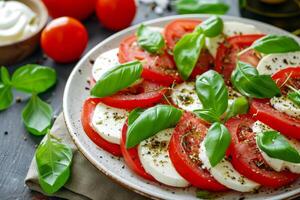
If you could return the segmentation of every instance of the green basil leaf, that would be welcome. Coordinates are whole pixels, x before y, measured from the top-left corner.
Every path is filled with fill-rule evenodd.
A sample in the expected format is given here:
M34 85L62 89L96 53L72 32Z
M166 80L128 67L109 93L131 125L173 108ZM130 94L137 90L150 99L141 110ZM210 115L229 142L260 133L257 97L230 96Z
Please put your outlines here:
M203 32L206 37L215 37L219 35L223 32L223 21L220 17L216 16L212 16L199 25L201 28Z
M233 117L240 114L244 114L248 113L249 108L249 104L247 98L246 98L242 96L233 100L233 101L229 106L226 113L225 120L223 121L226 121L232 117Z
M26 128L29 132L37 136L46 134L48 129L51 125L52 114L53 112L51 106L45 102L40 99L37 95L33 95L25 107L22 112L22 118Z
M203 190L197 189L196 193L196 197L202 199L215 199L217 197L216 194L210 191Z
M145 110L141 108L137 108L133 110L129 113L128 120L128 125L131 125L144 111Z
M138 27L137 32L137 39L138 45L147 51L151 53L155 53L159 54L162 53L165 46L165 41L162 35L159 31L154 30L142 24Z
M195 32L184 35L178 42L177 42L174 48L173 55L174 53L174 59L179 73L184 80L187 80L191 74L199 58L200 53L205 43L205 39L204 35L199 32Z
M141 62L137 61L132 61L134 62L129 62L115 67L104 74L103 74L92 89L91 91L91 95L98 97L104 97L112 95L121 90L128 87L140 79L142 71L142 66Z
M220 117L226 110L228 106L228 90L223 79L221 75L216 72L212 70L210 70L200 75L196 80L196 92L203 106L203 109L210 110L217 116Z
M11 84L9 72L8 72L7 68L3 67L1 67L1 74L0 72L1 76L1 80L0 82L1 82L5 85L9 85Z
M268 131L261 133L257 134L257 143L260 149L268 155L268 156L282 160L294 163L300 163L300 156L298 151L293 147L290 144L285 137L282 136L279 132L275 131Z
M219 115L216 115L216 113L210 109L202 109L198 110L194 110L193 112L197 114L198 116L206 121L211 123L214 122L219 122L220 120Z
M289 100L290 100L299 107L300 107L300 91L296 91L294 92L289 92L288 95L287 94Z
M45 91L55 84L56 80L56 74L55 70L49 67L42 66L33 64L29 64L19 68L13 73L12 80L12 84L15 88L24 92L33 93L40 93Z
M195 14L200 13L215 14L219 14L221 15L227 13L227 12L229 9L229 5L225 4L224 1L218 0L177 0L175 5L176 7L176 11L180 14Z
M3 110L7 109L12 104L13 100L13 96L12 89L10 85L6 85L0 82L0 111Z
M129 148L133 147L137 145L142 141L154 135L160 131L168 128L173 127L177 124L179 120L182 115L183 111L171 106L167 105L157 105L146 110L134 120L134 121L129 127L127 132L126 147Z
M206 154L209 160L212 167L216 166L225 156L227 150L230 144L231 140L231 136L227 128L222 124L218 122L214 122L208 130L207 134L205 137L204 141L204 145L206 152Z
M252 48L259 52L266 54L279 53L292 52L296 51L300 51L300 46L298 42L293 38L288 36L282 35L268 35L261 38L259 39L254 42L251 47Z
M70 147L62 143L57 139L52 136L48 133L46 137L38 147L35 154L36 164L37 162L38 176L39 184L40 184L44 192L49 193L47 194L52 194L58 191L68 180L70 176L70 169L72 161L72 155L73 157L72 151Z
M280 90L277 86L276 84L271 77L272 76L266 75L259 75L257 69L254 67L246 63L240 62L238 62L236 68L233 72L231 76L231 81L235 88L242 94L249 97L260 98L271 98L275 96L280 95Z

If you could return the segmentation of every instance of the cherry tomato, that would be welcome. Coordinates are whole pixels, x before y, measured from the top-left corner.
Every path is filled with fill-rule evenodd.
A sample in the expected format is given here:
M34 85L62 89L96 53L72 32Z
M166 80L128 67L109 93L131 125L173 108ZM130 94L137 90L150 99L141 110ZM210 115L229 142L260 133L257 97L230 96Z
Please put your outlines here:
M105 27L112 30L120 30L125 28L129 26L133 20L135 16L136 12L136 5L135 0L98 0L96 6L96 13L101 24Z
M83 20L85 19L93 13L95 9L96 0L43 0L43 1L46 6L51 17L56 18L64 16L67 16L75 18L79 20Z
M88 41L88 34L84 26L77 20L73 18L67 17L62 17L52 20L46 27L43 31L41 37L41 44L42 48L47 55L57 62L66 63L74 61L80 58L81 55L85 49Z

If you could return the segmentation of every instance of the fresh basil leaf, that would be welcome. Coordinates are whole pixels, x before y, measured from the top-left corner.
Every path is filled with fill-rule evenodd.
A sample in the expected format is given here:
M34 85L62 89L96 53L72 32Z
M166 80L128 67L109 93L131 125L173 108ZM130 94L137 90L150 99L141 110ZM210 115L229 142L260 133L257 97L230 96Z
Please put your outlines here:
M223 21L220 17L216 16L212 16L199 25L203 32L206 37L215 37L219 35L223 32Z
M255 41L250 47L261 53L267 54L278 53L292 52L296 51L300 51L300 46L298 42L293 38L288 36L282 35L267 35Z
M294 163L300 163L300 156L298 151L293 147L291 145L287 140L286 138L282 136L279 132L275 131L268 131L261 133L257 134L257 143L259 148L269 156L273 158L275 158L286 161Z
M249 97L260 98L271 98L275 96L280 95L280 91L276 84L271 77L272 76L266 75L259 75L257 69L254 67L246 63L240 62L238 62L236 68L233 72L231 76L231 81L235 88L242 94Z
M25 107L22 112L22 118L26 128L29 132L37 136L44 135L48 132L47 131L51 124L52 113L53 113L52 109L50 105L43 101L36 95L32 95L31 99L29 101Z
M68 180L70 176L70 169L72 161L72 155L73 157L72 151L70 147L62 143L57 139L52 136L48 133L45 139L41 143L38 147L35 154L36 164L37 162L38 176L39 184L40 184L44 192L49 193L47 194L52 194L58 191Z
M173 127L177 124L179 120L182 115L183 111L171 106L167 105L157 105L146 110L141 114L139 116L129 127L127 133L126 146L127 148L131 148L137 145L142 141L154 135L160 131L168 128Z
M151 28L142 24L138 27L137 32L137 41L139 46L140 46L147 51L151 53L155 53L158 54L162 53L165 46L165 41L162 35L159 31L154 30Z
M0 79L1 77L1 81L0 82L1 82L5 85L11 85L10 76L8 71L7 68L3 67L1 67L1 71L0 75L1 73Z
M196 197L202 199L212 199L216 198L216 194L212 192L204 190L197 189L196 193Z
M177 42L174 48L173 55L174 53L174 59L179 73L184 80L187 80L191 74L199 58L200 53L205 43L205 39L204 35L200 32L195 32L184 35L178 42Z
M214 122L208 130L207 134L205 137L204 141L204 145L206 152L206 154L209 160L212 167L216 166L225 156L227 150L230 144L231 140L231 136L227 128L222 124L218 122Z
M249 104L247 98L246 98L242 96L233 100L233 101L229 106L226 113L225 120L223 121L226 121L232 117L233 117L240 114L244 114L248 113L249 108Z
M13 100L13 96L12 89L10 85L6 85L0 82L0 111L3 110L7 109L12 104Z
M220 120L219 115L215 115L217 114L210 109L200 109L198 110L197 110L192 111L198 115L198 116L206 121L211 123L214 122L219 122Z
M33 93L40 93L45 91L55 84L56 80L56 74L55 70L49 67L42 66L33 64L29 64L19 68L13 73L12 80L12 84L15 88L24 92Z
M137 108L133 110L129 113L128 120L128 125L131 125L144 111L145 110L141 108Z
M100 78L92 89L91 91L91 95L98 97L104 97L112 95L121 90L128 87L134 83L139 79L140 79L142 71L142 66L141 62L137 61L132 61L134 62L130 62L123 64L119 65L110 70L101 76Z
M176 7L176 11L180 14L195 14L199 13L216 14L226 14L229 9L229 5L225 4L224 1L218 0L177 0L175 5Z
M289 100L290 100L299 107L300 107L300 91L297 91L293 92L289 92L287 96Z
M203 109L210 110L217 116L220 117L226 110L228 106L228 90L223 79L221 75L216 72L212 70L210 70L200 75L196 80L196 92L203 106Z

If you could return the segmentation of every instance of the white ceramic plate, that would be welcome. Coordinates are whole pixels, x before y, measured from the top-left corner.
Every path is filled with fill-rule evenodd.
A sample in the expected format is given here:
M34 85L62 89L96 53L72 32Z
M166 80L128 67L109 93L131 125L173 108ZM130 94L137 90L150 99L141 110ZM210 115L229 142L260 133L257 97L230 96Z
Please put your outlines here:
M93 165L106 175L122 185L136 192L151 198L158 199L182 199L187 200L196 199L195 193L196 189L192 187L185 189L177 189L164 186L146 180L136 175L126 167L124 168L124 163L123 159L117 159L113 157L105 151L99 148L90 140L82 129L80 117L83 103L89 96L89 91L84 88L88 86L87 78L91 76L91 72L92 66L91 61L95 60L100 54L106 51L119 46L121 40L125 37L134 33L137 27L138 26L134 26L117 33L101 42L86 54L78 63L72 72L68 80L64 93L63 106L63 110L67 126L72 138L79 149ZM237 199L241 198L260 199L281 199L293 196L300 193L300 179L298 182L292 185L287 188L283 188L275 191L263 189L257 193L252 193L244 194L233 192L229 192L221 195L217 198L224 199ZM255 25L260 30L264 33L271 33L291 35L291 34L276 27L252 20L234 17L225 16L222 18L226 21L237 21ZM186 18L199 19L206 19L209 15L182 15L180 16L171 16L149 21L143 23L148 25L162 27L174 19ZM295 37L298 41L300 40Z

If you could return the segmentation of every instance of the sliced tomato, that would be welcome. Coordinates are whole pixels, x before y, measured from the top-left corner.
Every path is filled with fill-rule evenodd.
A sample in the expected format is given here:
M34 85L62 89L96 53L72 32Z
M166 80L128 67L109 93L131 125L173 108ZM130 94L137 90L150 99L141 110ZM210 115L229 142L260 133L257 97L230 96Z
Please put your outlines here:
M125 143L126 145L126 139L127 129L128 127L127 122L126 122L123 127L122 132L121 144L120 144L123 157L124 157L125 162L130 169L140 176L146 179L151 181L155 181L155 180L151 175L147 173L143 167L139 158L138 153L137 147L132 147L134 148L127 149Z
M111 143L106 140L103 138L92 128L91 121L95 108L99 102L101 102L102 101L98 98L89 98L84 102L83 109L81 115L81 122L84 130L87 135L96 145L112 154L116 156L122 156L120 145Z
M199 145L203 140L205 136L209 126L191 113L185 113L181 118L175 129L170 141L169 150L170 158L175 168L179 174L194 186L198 187L202 189L213 191L224 191L228 189L216 181L211 175L208 171L202 168L202 164L198 157L199 153Z
M265 161L262 156L256 144L255 134L252 130L252 126L255 121L250 115L242 115L242 116L228 120L226 124L227 127L232 136L232 142L230 148L232 161L231 159L232 164L237 171L246 177L264 186L276 188L289 184L296 180L299 176L288 171L278 172L274 171Z
M225 80L230 80L231 74L233 70L234 70L236 66L237 54L242 50L250 46L256 40L264 36L265 35L259 34L255 34L251 35L240 35L229 37L219 46L217 52L215 62L215 70L220 73L224 76ZM257 66L259 59L256 54L253 50L249 50L242 55L240 56L239 60L250 64L254 66Z
M287 79L291 80L296 79L300 79L300 66L296 67L289 67L281 70L277 72L273 75L272 74L272 79L275 80L276 84L280 87L282 87L284 83L286 83L288 81Z
M118 55L120 63L123 63L135 60L139 60L143 62L143 68L142 77L147 80L151 81L168 86L175 82L180 82L182 81L178 73L172 56L167 53L167 49L163 54L158 55L149 53L140 48L137 44L136 40L136 36L132 35L124 39L121 43L119 49L119 53Z

